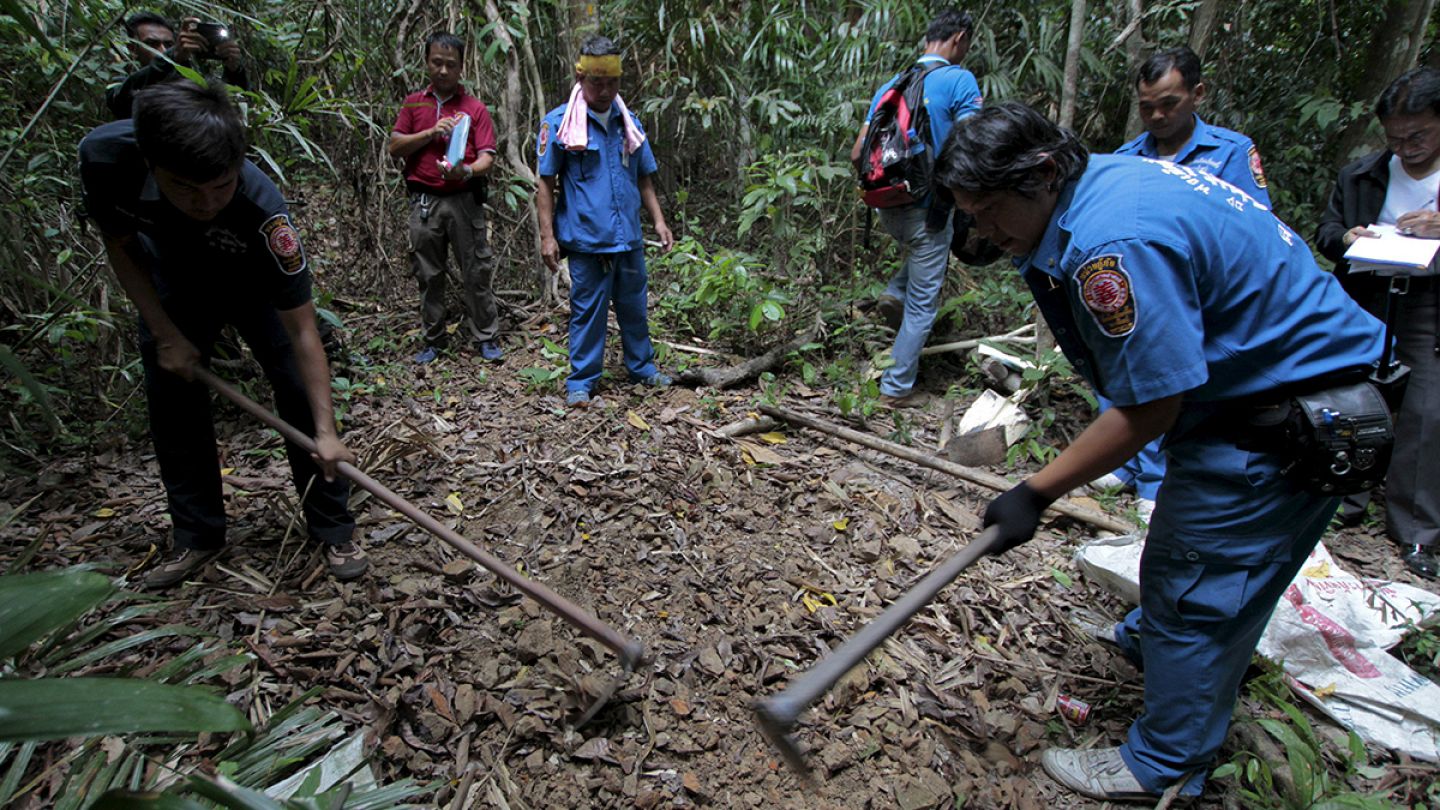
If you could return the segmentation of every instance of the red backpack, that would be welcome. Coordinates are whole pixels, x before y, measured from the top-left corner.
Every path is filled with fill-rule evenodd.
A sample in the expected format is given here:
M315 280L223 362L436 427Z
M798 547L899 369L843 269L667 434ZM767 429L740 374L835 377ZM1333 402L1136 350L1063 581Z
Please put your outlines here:
M868 206L876 208L893 208L918 202L928 197L934 161L928 112L924 103L924 77L942 65L933 63L917 64L904 71L880 97L871 118L857 166L863 202Z

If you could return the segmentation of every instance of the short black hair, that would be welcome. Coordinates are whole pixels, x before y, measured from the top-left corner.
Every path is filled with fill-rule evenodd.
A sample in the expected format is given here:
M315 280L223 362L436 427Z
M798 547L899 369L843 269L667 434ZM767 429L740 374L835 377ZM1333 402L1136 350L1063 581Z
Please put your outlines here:
M606 36L598 34L591 34L584 39L581 45L580 54L586 56L598 56L617 55L621 54L621 49L613 40Z
M952 9L948 9L938 14L928 25L925 35L926 43L944 41L961 33L973 30L973 16L967 13Z
M124 25L128 37L135 38L138 34L138 28L142 25L150 24L163 26L174 33L176 29L170 21L155 12L149 11L139 11L125 18Z
M1415 115L1426 112L1440 116L1440 70L1428 66L1410 70L1393 81L1380 95L1375 108L1376 117L1383 120L1396 115Z
M1144 61L1137 74L1136 83L1137 87L1142 83L1155 83L1173 69L1178 71L1187 90L1191 90L1202 81L1202 63L1197 54L1186 45L1154 53Z
M935 180L945 188L977 193L1013 191L1030 197L1048 185L1057 188L1080 176L1088 164L1089 151L1073 132L1058 126L1030 107L1016 101L984 106L980 111L957 122L943 145L934 169ZM1048 159L1054 161L1057 171L1053 181L1047 181L1038 170Z
M136 95L133 111L135 138L140 152L150 166L162 168L194 182L206 182L241 166L245 158L247 146L246 128L240 114L221 83L215 81L203 87L184 78L150 86Z
M431 34L426 38L424 46L424 59L428 61L432 46L438 46L455 49L460 61L463 65L464 58L465 44L461 38L450 32L441 30Z

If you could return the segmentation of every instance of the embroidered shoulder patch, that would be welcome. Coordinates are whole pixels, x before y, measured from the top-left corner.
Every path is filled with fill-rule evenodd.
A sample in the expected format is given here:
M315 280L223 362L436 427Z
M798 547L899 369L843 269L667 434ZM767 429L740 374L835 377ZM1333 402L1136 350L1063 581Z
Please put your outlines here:
M548 121L543 123L539 135L537 149L539 157L544 157L547 151L550 140L550 132L551 126Z
M1265 177L1259 152L1257 147L1252 144L1249 148L1248 153L1248 157L1249 167L1255 182L1259 188L1267 188L1267 181Z
M1075 277L1080 290L1082 301L1103 333L1111 337L1122 337L1133 332L1136 324L1136 303L1130 278L1118 254L1107 254L1093 258L1081 266Z
M282 272L288 275L295 275L306 268L306 260L299 237L286 214L276 214L264 222L259 229L261 234L265 237L268 250L277 263Z

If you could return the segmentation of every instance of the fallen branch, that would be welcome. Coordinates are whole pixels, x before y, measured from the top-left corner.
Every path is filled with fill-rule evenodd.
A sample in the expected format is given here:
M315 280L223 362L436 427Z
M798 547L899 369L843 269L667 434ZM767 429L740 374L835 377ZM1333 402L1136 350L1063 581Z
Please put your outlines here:
M805 427L952 475L963 480L1002 492L1016 485L1006 478L935 457L923 452L870 435L836 425L783 408L761 404L758 410L770 416ZM1087 523L1101 529L1122 534L1131 534L1137 529L1133 525L1095 510L1080 506L1063 497L1050 506L1050 511Z
M691 368L680 373L679 380L686 385L706 386L724 389L759 375L782 363L789 354L815 339L817 332L812 329L795 338L772 348L764 354L734 366L715 368Z
M979 347L982 343L1011 345L1034 345L1037 340L1033 337L989 337L928 346L921 350L921 355L931 355L940 353L970 350Z
M755 433L770 431L779 426L779 422L769 416L751 416L728 424L713 431L716 436L727 438L736 438Z
M674 350L682 352L713 356L724 357L727 353L711 349L672 342L660 339L652 338L652 342L657 344L664 345Z

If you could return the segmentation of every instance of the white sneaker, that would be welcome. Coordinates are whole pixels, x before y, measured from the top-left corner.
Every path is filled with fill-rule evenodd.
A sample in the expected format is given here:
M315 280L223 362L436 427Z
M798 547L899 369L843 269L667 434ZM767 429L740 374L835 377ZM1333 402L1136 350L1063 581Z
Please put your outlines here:
M1141 785L1120 756L1118 747L1088 750L1051 748L1042 753L1041 763L1044 770L1054 781L1071 790L1091 798L1110 801L1143 801L1152 802L1160 795L1150 793Z
M1152 516L1156 507L1156 501L1144 498L1137 498L1135 502L1137 512L1140 522L1147 526L1150 524Z

